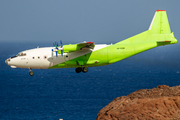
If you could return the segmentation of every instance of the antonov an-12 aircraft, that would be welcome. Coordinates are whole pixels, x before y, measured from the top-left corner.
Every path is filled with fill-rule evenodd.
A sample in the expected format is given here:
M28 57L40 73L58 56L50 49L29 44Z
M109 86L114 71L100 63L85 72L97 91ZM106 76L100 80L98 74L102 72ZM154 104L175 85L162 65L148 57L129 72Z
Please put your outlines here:
M156 10L155 14L148 30L129 38L119 42L115 44L108 45L104 44L96 44L96 46L94 42L86 42L75 44L63 45L61 40L59 46L55 41L54 47L37 48L23 51L12 57L7 59L5 62L7 64L12 68L27 68L31 71L29 73L32 77L34 74L33 69L43 69L66 68L77 68L74 70L78 73L82 72L85 73L88 71L88 67L100 66L107 65L114 63L129 57L145 51L154 48L158 46L162 46L177 43L177 39L174 36L173 32L171 32L166 12L165 10Z

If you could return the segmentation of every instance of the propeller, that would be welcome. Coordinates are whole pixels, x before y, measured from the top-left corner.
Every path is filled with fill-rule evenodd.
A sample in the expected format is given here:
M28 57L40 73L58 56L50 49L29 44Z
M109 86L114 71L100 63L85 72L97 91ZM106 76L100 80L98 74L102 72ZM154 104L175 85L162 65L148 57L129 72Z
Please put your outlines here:
M60 40L61 53L61 56L63 56L63 47L62 40Z
M52 49L52 52L56 52L56 57L58 57L58 50L59 50L58 46L58 42L55 41L55 43L53 43L53 46L56 48Z
M52 52L56 52L56 57L58 57L58 52L59 48L58 47L60 47L61 51L61 56L63 56L63 47L62 40L60 40L60 46L57 44L59 43L55 41L53 44L53 46L56 48L52 49Z

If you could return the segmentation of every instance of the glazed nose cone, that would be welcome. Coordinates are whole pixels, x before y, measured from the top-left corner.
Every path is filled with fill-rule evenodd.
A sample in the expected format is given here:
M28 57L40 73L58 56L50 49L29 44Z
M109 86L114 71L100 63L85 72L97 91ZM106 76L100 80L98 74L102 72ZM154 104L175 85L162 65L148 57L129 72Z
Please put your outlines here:
M10 61L10 59L6 59L5 62L8 66L8 61Z

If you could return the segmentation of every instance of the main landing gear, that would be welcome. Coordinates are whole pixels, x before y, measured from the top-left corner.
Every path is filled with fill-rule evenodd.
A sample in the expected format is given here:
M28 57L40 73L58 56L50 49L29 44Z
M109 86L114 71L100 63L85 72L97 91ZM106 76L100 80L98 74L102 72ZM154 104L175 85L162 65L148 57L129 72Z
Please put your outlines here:
M85 73L88 72L88 68L86 67L79 67L75 69L76 73L80 73L81 72ZM30 69L32 68L29 68L30 71L29 74L31 76L35 75L34 74L34 72Z
M34 72L30 69L32 68L29 68L30 71L29 74L31 76L35 75L34 74Z
M80 73L82 71L84 73L88 72L88 68L86 67L79 67L75 69L76 73Z

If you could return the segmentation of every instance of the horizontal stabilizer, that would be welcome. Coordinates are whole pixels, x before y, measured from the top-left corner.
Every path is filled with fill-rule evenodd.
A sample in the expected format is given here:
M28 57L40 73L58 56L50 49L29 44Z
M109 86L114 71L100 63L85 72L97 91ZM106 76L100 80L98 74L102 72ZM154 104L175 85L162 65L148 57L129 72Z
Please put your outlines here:
M159 43L172 42L170 40L166 40L164 41L156 41Z
M160 41L157 41L157 46L162 46L166 45L171 44L172 41L170 40L164 40Z

